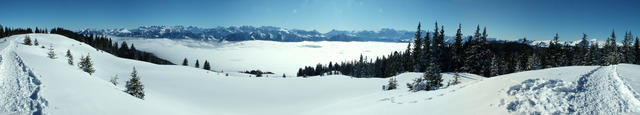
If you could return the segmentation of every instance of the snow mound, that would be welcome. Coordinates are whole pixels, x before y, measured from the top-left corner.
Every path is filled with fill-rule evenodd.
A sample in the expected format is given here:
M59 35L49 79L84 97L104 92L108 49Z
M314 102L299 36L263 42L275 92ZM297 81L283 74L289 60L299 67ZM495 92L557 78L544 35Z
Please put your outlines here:
M616 70L616 66L608 66L595 69L588 73L583 75L576 82L569 82L561 80L530 79L524 81L520 84L513 86L507 91L510 101L506 107L509 112L514 112L520 114L619 114L636 112L640 112L640 101L635 98L633 90L630 89L618 75Z

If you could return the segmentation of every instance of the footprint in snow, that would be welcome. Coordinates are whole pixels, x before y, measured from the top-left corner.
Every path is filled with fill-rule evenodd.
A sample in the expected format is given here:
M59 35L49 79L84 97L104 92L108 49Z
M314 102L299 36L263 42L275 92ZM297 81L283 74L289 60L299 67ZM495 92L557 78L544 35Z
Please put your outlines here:
M385 98L378 100L379 101L389 101L391 99L389 98Z
M433 98L431 97L427 98L424 100L431 100Z
M417 103L417 100L413 100L415 101L411 101L408 103Z
M437 96L444 96L444 94L440 94Z

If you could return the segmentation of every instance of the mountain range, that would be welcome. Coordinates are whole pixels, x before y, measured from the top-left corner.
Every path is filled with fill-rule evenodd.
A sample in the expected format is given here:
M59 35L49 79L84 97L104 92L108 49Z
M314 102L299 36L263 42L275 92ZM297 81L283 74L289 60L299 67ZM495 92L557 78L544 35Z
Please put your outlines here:
M326 33L322 33L315 30L311 30L287 29L279 27L267 26L258 27L248 26L236 26L207 28L202 28L191 26L142 26L134 29L127 29L123 28L117 29L83 29L77 32L84 34L90 34L107 35L121 37L161 38L180 39L192 39L210 41L234 41L257 40L264 40L290 42L305 41L372 41L395 42L405 42L413 38L415 33L410 31L390 29L387 28L376 31L352 31L332 30Z
M262 40L288 42L311 41L369 41L392 42L407 42L412 41L415 36L415 31L399 30L385 28L375 31L371 31L367 30L363 31L356 31L332 30L326 33L322 33L315 30L288 29L279 27L269 26L254 27L252 26L232 26L226 27L204 28L189 26L142 26L134 29L119 28L121 29L83 29L77 32L81 34L89 34L104 35L120 37L158 38L179 39L190 39L204 41L235 41ZM527 44L534 46L545 47L549 45L550 40L527 40ZM582 40L559 42L560 44L564 44L572 46L581 43ZM595 39L589 39L587 45L596 43L600 46L604 46L604 41L598 41ZM494 42L511 41L522 42L522 39L514 40L498 40L495 38L488 38L488 41ZM451 43L455 42L455 36L445 36L445 43ZM466 36L462 42L466 42Z

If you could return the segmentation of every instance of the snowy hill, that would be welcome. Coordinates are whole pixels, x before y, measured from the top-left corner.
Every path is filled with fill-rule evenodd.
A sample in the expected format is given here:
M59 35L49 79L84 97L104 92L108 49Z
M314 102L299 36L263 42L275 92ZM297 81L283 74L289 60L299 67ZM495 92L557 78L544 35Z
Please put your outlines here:
M577 66L553 68L515 73L488 78L470 74L462 74L461 84L446 87L433 91L411 92L403 85L422 75L421 73L405 73L398 75L399 89L382 92L381 87L389 80L382 78L355 78L339 75L312 77L311 78L249 77L245 74L229 72L231 76L188 66L172 65L158 65L145 62L119 58L95 49L86 44L59 35L49 34L28 34L31 38L36 39L45 47L22 45L25 35L17 35L0 39L0 107L0 114L61 114L65 115L104 114L235 114L244 115L262 114L269 115L322 115L331 114L348 115L361 114L376 115L424 113L433 114L640 114L640 95L636 89L640 89L640 66L625 64L610 66ZM137 69L145 88L145 101L124 93L124 84L128 79L133 67ZM64 55L67 49L71 51L77 63L79 56L90 55L96 69L95 73L91 75L82 71L75 65L69 65ZM296 47L303 44L291 44L277 50L281 52L290 52L315 46ZM57 55L56 59L49 59L46 53L51 45ZM107 81L112 77L118 75L120 85L115 86ZM451 73L443 73L444 82L452 80ZM136 47L166 47L162 45L155 46L136 43ZM273 45L265 45L256 49L263 49ZM337 44L329 42L317 42L321 44ZM186 52L178 49L169 52ZM389 47L374 43L384 49ZM271 59L267 58L258 62L265 62ZM242 46L247 43L232 43ZM322 47L327 47L332 45L318 45ZM208 52L197 50L193 52Z

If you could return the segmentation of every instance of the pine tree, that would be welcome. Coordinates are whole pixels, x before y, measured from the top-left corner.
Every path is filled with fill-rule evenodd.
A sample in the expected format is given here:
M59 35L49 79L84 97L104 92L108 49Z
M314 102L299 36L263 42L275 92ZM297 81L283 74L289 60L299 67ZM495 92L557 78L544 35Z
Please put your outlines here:
M553 40L552 45L553 47L550 46L551 52L553 56L552 61L553 61L552 66L553 67L557 67L561 66L564 60L563 60L561 52L561 45L559 43L559 38L558 33L556 33Z
M491 65L490 69L491 69L489 76L490 77L491 77L495 76L500 75L500 66L498 65L501 65L499 59L500 58L496 55L494 55L493 57L492 55L491 61ZM458 74L457 72L456 74Z
M541 69L541 64L540 60L541 61L537 54L537 53L534 52L527 60L527 64L526 65L525 70L534 70Z
M50 46L48 50L50 51L47 53L49 58L52 59L56 59L57 58L53 48L53 46Z
M608 54L605 55L605 59L603 65L607 66L608 65L613 65L618 64L619 60L618 51L615 38L615 33L616 32L612 31L611 37L608 38L606 44L605 42L605 46L603 50Z
M203 66L203 69L208 70L210 70L211 69L208 61L206 59Z
M591 65L602 65L603 63L603 61L601 59L601 52L598 44L595 44L591 45L590 49L591 55L590 53L591 57L590 61Z
M199 62L200 61L196 60L195 65L196 68L199 68Z
M397 84L398 84L396 79L395 77L391 77L391 79L390 77L387 86L386 84L385 90L392 90L397 88Z
M441 70L438 62L435 56L434 56L430 59L432 59L427 71L426 71L424 75L427 79L429 82L429 90L433 90L438 89L442 86L442 81Z
M449 87L451 85L455 85L461 83L459 79L460 79L461 75L457 72L455 72L454 75L454 79L450 84L449 82Z
M580 43L578 48L577 55L579 59L579 65L591 65L591 63L589 63L590 58L591 54L590 56L589 43L589 41L587 41L587 34L584 34L583 32L583 37Z
M421 60L421 56L420 58L422 51L423 53L422 48L423 44L421 38L421 25L419 22L415 36L414 46L412 54L413 58L414 67L415 67L417 71L421 71L421 70L420 66L419 66L422 61Z
M137 51L133 43L132 44L131 46L128 55L129 53L128 57L131 59L139 60L140 59L137 53Z
M119 79L117 75L116 75L110 79L110 82L115 86L119 85L118 84L118 79Z
M129 58L128 55L129 57L129 52L130 52L129 48L126 42L127 41L123 41L118 51L118 56L120 57Z
M519 60L514 60L515 62L514 68L514 72L519 72L523 70L522 66L519 65L521 65L521 61ZM519 59L516 57L518 57L523 54L516 53L513 58L514 59Z
M132 73L131 74L131 79L128 81L127 82L126 86L127 90L125 92L135 97L142 99L144 99L145 94L144 93L144 87L140 80L140 79L136 70L134 66Z
M611 51L609 55L610 55L611 64L618 64L620 61L620 56L616 40L615 34L613 31L611 37L611 42L610 47L611 47L610 51Z
M465 54L466 56L464 61L464 65L462 70L465 72L473 73L475 74L479 73L479 71L478 69L480 65L480 63L478 62L480 50L480 46L477 43L477 39L472 39L472 36L469 36L469 41L466 43L469 48L466 51L465 49Z
M411 42L409 42L405 51L403 54L404 55L402 61L404 62L403 65L403 71L414 71L414 66L413 61L412 63L413 59L411 55L410 56L411 52L410 53L411 46Z
M461 24L459 24L459 28L457 30L456 35L455 42L451 47L453 55L452 58L452 65L454 69L455 72L460 72L464 62L463 63L463 58L464 52L462 48L462 39L463 35L461 29Z
M586 47L585 52L583 55L582 65L594 65L593 60L592 61L593 57L593 51L591 47L594 45L588 45L590 46Z
M427 32L424 38L424 42L422 46L422 50L419 54L420 60L417 65L419 66L416 72L424 72L429 63L430 59L432 55L432 53L430 53L431 48L432 50L431 41L431 33L429 32Z
M39 43L37 39L34 40L34 45L37 46L39 46Z
M78 64L80 69L81 69L86 72L90 74L90 75L95 72L95 69L93 67L93 63L92 65L91 59L89 55L85 56L87 57L81 57L79 64Z
M634 46L635 56L635 60L634 64L640 64L640 51L639 38L636 36L635 42L633 48Z
M31 38L27 35L26 37L25 35L24 44L27 45L32 45Z
M632 34L630 32L626 32L625 35L623 42L623 47L621 48L623 56L622 57L621 62L624 63L633 63L635 60L633 55L634 55L631 44L632 44Z
M74 61L73 63L73 57L70 51L71 50L67 50L65 57L67 57L68 61L69 66L70 65L73 65Z
M481 35L481 39L480 48L482 52L479 57L480 69L477 69L480 71L480 75L482 75L486 77L488 77L490 73L491 61L491 57L493 54L493 53L488 47L488 43L487 38L488 36L486 31L486 27L484 27ZM524 42L526 42L525 40Z
M363 56L361 53L357 66L356 70L357 69L356 73L358 73L355 75L359 78L361 78L365 76L365 60L367 59L363 58Z
M5 34L3 26L0 24L0 38L4 37L4 33Z
M188 66L188 62L187 58L184 58L182 65L184 66Z

